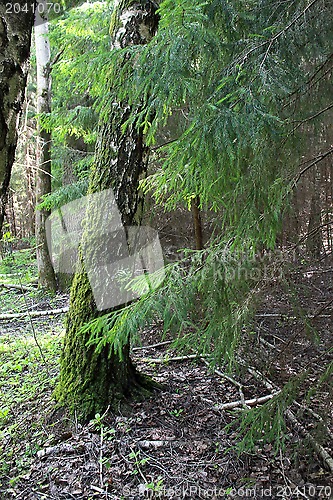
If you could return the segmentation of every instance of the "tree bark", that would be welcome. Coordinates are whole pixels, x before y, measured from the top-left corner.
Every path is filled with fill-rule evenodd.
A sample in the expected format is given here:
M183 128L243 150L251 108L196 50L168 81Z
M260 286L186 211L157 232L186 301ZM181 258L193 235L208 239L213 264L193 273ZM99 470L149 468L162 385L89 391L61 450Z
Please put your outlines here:
M309 256L315 259L319 259L320 257L323 246L322 232L321 225L322 222L321 217L321 209L320 188L317 168L314 168L313 172L312 187L312 194L311 199L309 219L308 226L308 231L306 243L306 249Z
M200 209L200 200L198 196L196 196L192 201L191 207L192 209L193 223L194 227L195 239L196 250L202 250L203 248L203 240L202 221Z
M144 393L151 384L146 377L138 374L129 357L129 339L124 345L121 360L115 353L112 345L107 345L101 353L97 353L93 347L86 347L90 335L81 331L83 325L101 314L97 309L87 274L84 269L75 275L71 291L70 306L67 320L65 342L62 355L60 378L55 397L75 411L83 418L91 417L97 412L102 412L108 405L117 410L119 401L138 392ZM92 194L112 187L123 225L132 225L135 221L139 202L138 185L141 175L146 169L146 149L142 133L137 130L136 124L131 125L124 134L121 127L126 121L131 110L125 102L110 105L109 121L102 126L96 152L96 159L91 175L88 193ZM142 0L135 2L127 0L118 5L118 19L115 25L114 46L121 47L147 43L156 32L158 21L155 2ZM88 207L81 247L87 242L92 241L97 233L100 221L103 217L103 210L99 207ZM99 247L91 249L98 257Z
M30 9L30 4L34 4L34 0L29 3L28 12L25 12L26 0L17 0L14 4L20 6L15 10L9 6L15 2L2 2L0 6L0 238L1 236L8 189L17 141L17 125L24 98L31 41L31 32L33 24L33 9Z
M48 23L46 18L44 23L40 23L35 26L36 61L37 67L37 102L38 124L37 147L37 166L38 168L36 178L36 202L37 206L42 200L43 196L51 192L51 133L42 128L40 122L40 115L43 113L49 113L51 109L51 87L50 64L50 46L48 36ZM38 270L38 280L39 286L52 291L56 291L56 281L54 271L48 249L46 234L45 221L50 214L49 210L41 209L36 210L35 225L37 266ZM47 12L46 5L45 6L45 12Z

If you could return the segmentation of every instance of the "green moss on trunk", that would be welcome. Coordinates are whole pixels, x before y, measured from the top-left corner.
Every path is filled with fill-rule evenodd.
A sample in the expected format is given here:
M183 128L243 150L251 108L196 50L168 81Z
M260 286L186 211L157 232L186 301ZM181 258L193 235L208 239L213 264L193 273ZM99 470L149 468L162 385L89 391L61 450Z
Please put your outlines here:
M116 411L120 400L140 393L147 394L150 385L149 380L137 373L129 357L129 344L125 346L121 362L114 353L111 346L107 346L99 355L94 348L85 346L89 339L89 333L81 333L81 326L96 316L96 310L90 285L86 273L84 272L75 276L71 292L70 312L67 318L66 334L61 363L61 371L59 383L55 393L57 400L69 407L72 412L76 410L79 416L83 418L93 417L96 412L103 412L108 405Z

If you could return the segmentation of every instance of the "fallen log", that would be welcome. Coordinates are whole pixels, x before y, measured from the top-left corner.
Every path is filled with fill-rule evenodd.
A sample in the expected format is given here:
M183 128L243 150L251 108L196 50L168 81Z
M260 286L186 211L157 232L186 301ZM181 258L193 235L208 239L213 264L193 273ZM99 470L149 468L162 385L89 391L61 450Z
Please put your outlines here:
M294 426L312 445L316 452L320 457L326 467L333 473L333 459L321 444L316 441L315 439L304 427L297 419L291 410L287 409L286 414L287 416Z
M165 364L171 362L187 361L188 360L196 359L200 360L202 356L203 355L196 354L192 354L194 355L189 355L172 357L156 358L138 358L143 362L159 364Z
M17 284L10 284L0 283L0 288L4 288L17 290L21 292L23 292L27 291L28 292L35 291L38 289L35 287L31 287L23 285Z
M18 319L23 318L27 316L30 318L46 316L61 314L68 312L69 307L66 307L62 308L50 310L36 311L26 311L19 313L9 313L0 315L0 320L5 320Z

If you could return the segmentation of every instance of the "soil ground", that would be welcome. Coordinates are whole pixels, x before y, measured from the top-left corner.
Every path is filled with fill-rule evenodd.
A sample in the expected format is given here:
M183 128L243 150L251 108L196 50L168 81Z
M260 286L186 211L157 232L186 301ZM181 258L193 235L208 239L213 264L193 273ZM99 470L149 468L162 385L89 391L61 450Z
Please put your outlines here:
M0 430L2 462L0 470L0 497L4 499L95 499L182 498L191 499L212 498L333 498L333 479L323 459L305 434L309 433L333 457L332 394L332 379L325 381L317 392L309 396L308 389L314 379L323 373L323 367L332 361L333 273L332 262L322 262L315 265L304 264L292 267L285 280L278 280L267 288L257 314L251 338L244 353L245 366L228 380L223 369L212 371L202 359L173 360L179 353L171 350L161 335L159 325L154 325L143 333L142 346L134 346L132 355L139 369L163 384L163 390L140 402L131 402L116 415L109 412L84 425L55 405L52 394L58 370L58 361L63 332L63 315L46 316L29 320L25 318L0 322L1 361L0 384L1 397ZM236 447L239 442L237 419L243 410L242 403L233 409L220 409L221 404L265 396L275 391L267 387L267 377L277 387L281 387L293 376L306 370L307 374L296 402L289 406L301 427L286 418L285 447L277 451L263 439L257 442L251 452L236 453ZM28 308L32 311L62 307L67 304L68 296L63 294L52 297L36 295L22 299L20 292L3 290L1 313ZM265 375L266 383L254 376L253 368ZM226 429L226 424L236 424Z

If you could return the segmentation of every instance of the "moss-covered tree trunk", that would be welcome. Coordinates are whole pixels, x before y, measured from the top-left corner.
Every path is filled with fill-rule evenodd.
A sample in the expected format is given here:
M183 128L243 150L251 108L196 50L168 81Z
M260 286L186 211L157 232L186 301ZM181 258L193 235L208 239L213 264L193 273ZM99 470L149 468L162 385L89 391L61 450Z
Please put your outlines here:
M111 345L106 347L101 353L97 353L93 347L86 347L90 336L80 330L84 324L101 314L97 309L87 274L83 267L82 272L76 274L72 286L64 347L61 362L60 380L56 392L58 399L73 410L75 408L80 416L85 418L93 416L95 412L102 411L109 405L116 410L119 400L138 391L143 391L147 387L146 379L138 374L129 357L129 342L124 347L121 361L115 354ZM132 225L135 221L139 204L138 185L140 178L146 167L146 149L142 133L137 131L136 125L128 127L124 134L121 128L128 118L130 110L126 103L111 103L108 120L101 128L100 135L97 147L95 164L90 178L89 195L112 187L123 225ZM158 22L155 3L143 0L135 2L126 0L118 4L118 18L114 25L114 46L121 47L147 43L156 31ZM85 223L85 230L81 246L83 247L87 241L98 240L99 219L103 217L103 210L99 207L88 206Z
M14 2L1 2L0 9L0 237L1 237L8 190L17 141L17 124L23 101L27 75L33 21L34 17L33 10L34 1L18 0Z

